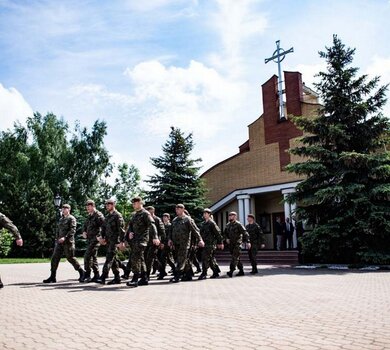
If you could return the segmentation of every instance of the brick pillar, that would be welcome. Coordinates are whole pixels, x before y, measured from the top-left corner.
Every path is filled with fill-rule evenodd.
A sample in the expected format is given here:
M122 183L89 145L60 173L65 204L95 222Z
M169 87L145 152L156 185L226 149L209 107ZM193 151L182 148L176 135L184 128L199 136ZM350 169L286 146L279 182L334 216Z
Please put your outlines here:
M286 95L286 100L287 114L291 114L295 116L299 116L302 115L302 109L301 104L303 100L303 90L302 77L301 73L297 72L284 72L285 85Z
M267 82L262 85L263 113L266 119L270 121L271 124L277 123L279 119L279 108L278 89L277 82L278 84L278 79L276 75L273 75Z

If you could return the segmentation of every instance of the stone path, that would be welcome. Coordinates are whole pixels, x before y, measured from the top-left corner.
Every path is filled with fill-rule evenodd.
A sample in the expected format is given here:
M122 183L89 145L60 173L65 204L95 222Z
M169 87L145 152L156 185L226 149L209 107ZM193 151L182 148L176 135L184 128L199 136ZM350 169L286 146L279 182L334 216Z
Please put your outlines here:
M153 279L149 286L130 289L124 284L117 286L102 286L94 284L81 284L76 281L77 274L68 263L61 263L58 273L59 283L50 285L38 283L48 276L50 264L0 265L1 274L6 287L0 290L0 349L70 349L265 349L282 350L351 349L355 350L368 349L377 350L390 348L390 272L365 272L317 270L300 270L284 267L261 266L261 275L230 278L169 284L168 280L160 281ZM228 267L222 266L225 273Z

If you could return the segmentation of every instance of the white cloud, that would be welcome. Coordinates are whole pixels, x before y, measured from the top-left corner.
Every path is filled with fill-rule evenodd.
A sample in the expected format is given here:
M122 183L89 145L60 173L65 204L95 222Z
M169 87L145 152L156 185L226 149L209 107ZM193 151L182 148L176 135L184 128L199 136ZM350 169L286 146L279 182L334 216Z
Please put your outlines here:
M12 127L14 122L18 120L23 121L28 117L33 115L33 110L23 97L16 89L12 87L8 89L6 88L0 83L0 123L1 127L0 130L4 131L5 130Z
M367 74L368 74L372 77L376 76L380 76L384 83L386 84L390 82L390 57L386 57L374 56L372 59L372 63L370 63L367 69Z
M311 87L309 88L314 88L314 84L312 83L319 82L319 78L315 76L320 72L326 71L326 63L320 63L318 64L314 64L310 65L304 64L299 64L292 69L301 73L302 73L302 79L306 86Z
M366 74L367 73L371 79L376 76L380 76L380 81L379 85L383 85L390 84L390 57L382 57L377 55L372 58L372 62L371 62L366 70ZM389 100L385 106L384 105L383 112L389 119L390 117L390 105ZM386 95L389 96L389 90Z
M259 1L247 0L238 1L234 0L217 0L218 11L212 15L211 21L222 42L223 52L211 54L210 59L214 66L237 78L241 75L243 64L244 45L246 40L264 33L267 27L267 20L265 14L254 10L253 7Z
M177 126L188 132L194 131L199 138L206 138L214 135L222 128L223 123L231 121L240 106L244 101L246 86L240 83L230 81L218 73L215 69L207 67L202 63L192 60L187 68L172 66L166 66L157 61L146 61L126 70L125 75L129 77L133 86L132 103L136 114L145 118L145 129L152 134L161 135L171 125Z

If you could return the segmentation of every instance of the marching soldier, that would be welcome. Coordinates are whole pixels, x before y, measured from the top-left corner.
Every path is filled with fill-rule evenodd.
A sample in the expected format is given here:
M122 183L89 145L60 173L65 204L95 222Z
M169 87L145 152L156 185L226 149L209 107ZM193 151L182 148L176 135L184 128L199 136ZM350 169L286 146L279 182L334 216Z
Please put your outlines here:
M104 223L104 216L101 212L96 209L94 200L88 200L86 203L86 209L88 213L88 216L83 226L83 232L82 234L85 239L87 239L87 246L84 257L84 263L85 275L81 282L96 282L99 277L99 269L98 265L97 258L98 249L100 245L97 237L100 236L102 227ZM93 271L94 275L91 280L91 268Z
M197 257L202 255L198 253L203 249L199 249L197 245L197 236L193 234L191 234L191 242L188 257L191 268L190 272L192 277L194 274L192 268L192 264L196 268L196 272L194 273L198 273L202 272L200 264ZM188 211L185 208L184 213L184 214L188 216L192 221L194 221Z
M226 226L224 232L224 237L227 244L229 244L230 252L232 257L230 265L230 271L226 273L229 277L233 277L234 270L238 267L239 271L236 276L243 276L244 274L243 265L240 260L241 249L241 245L243 241L248 243L248 250L251 246L249 236L245 228L240 222L236 220L237 216L237 212L229 212L229 222Z
M101 284L105 284L109 274L109 270L112 269L115 278L106 284L120 284L120 274L117 255L117 248L121 249L125 249L124 240L125 233L124 226L124 221L121 213L115 209L115 202L112 198L106 201L106 208L108 212L105 218L104 224L102 228L101 235L98 239L100 244L104 245L108 244L106 254L106 260L103 268L102 275L95 281Z
M210 266L214 274L210 278L215 278L219 276L219 267L214 257L214 252L217 247L223 250L223 245L222 243L223 239L220 228L218 226L212 219L212 213L209 208L204 209L203 217L205 221L201 225L200 230L200 234L204 241L205 245L202 251L201 259L202 261L202 272L198 279L201 280L207 278L207 271Z
M160 260L160 264L158 280L161 280L167 275L166 270L166 264L168 263L173 271L175 268L175 264L171 248L168 244L168 239L171 235L171 231L172 225L170 222L170 214L168 213L164 213L162 217L165 230L165 235L164 239L162 239L160 246L160 253L161 251Z
M159 246L160 242L157 235L157 231L154 220L150 213L143 207L142 197L136 197L131 200L135 211L132 216L126 234L130 243L131 249L131 265L133 272L133 276L131 281L126 284L130 287L136 287L144 285L148 285L148 280L144 254L145 249L151 239L153 246Z
M23 240L20 234L18 229L13 223L10 219L0 212L0 229L4 228L11 232L11 233L14 237L18 246L23 246ZM3 288L3 284L0 276L0 288Z
M79 263L75 257L75 242L74 237L76 230L76 221L75 217L70 214L71 208L69 204L64 204L62 207L62 216L59 221L57 234L55 246L51 260L51 272L50 277L42 281L45 283L56 283L56 272L58 268L60 260L64 253L69 263L73 266L75 270L79 272L79 279L80 283L84 278L85 272L81 267Z
M184 281L192 280L192 268L188 259L188 253L191 242L191 233L195 236L199 246L204 248L204 243L200 235L199 230L194 221L184 213L185 208L183 204L179 204L175 206L177 215L172 222L171 236L168 243L176 252L176 264L174 272L174 277L169 281L175 283L180 282L180 278Z
M152 237L150 234L148 244L145 251L145 257L146 271L148 280L150 279L150 275L153 263L157 259L157 255L159 248L159 246L154 245ZM159 217L155 215L155 209L152 205L145 208L150 214L154 220L157 231L158 238L160 242L165 240L165 227L162 221Z
M253 214L248 214L247 218L248 222L246 229L249 235L252 248L248 249L248 253L252 267L251 274L258 274L256 255L257 257L257 253L259 246L262 250L265 246L265 239L264 234L259 224L255 223L255 218Z

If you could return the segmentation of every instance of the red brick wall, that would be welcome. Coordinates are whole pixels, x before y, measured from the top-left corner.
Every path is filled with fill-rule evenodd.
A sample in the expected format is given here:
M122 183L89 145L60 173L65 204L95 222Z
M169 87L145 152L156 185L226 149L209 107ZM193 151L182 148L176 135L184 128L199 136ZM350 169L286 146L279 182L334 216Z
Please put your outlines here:
M296 128L294 124L288 119L284 121L280 121L279 114L279 102L277 81L279 80L274 76L262 86L264 112L263 116L264 120L265 138L265 144L278 143L279 147L280 163L281 170L291 162L290 154L286 151L290 148L289 140L303 135L302 131ZM302 83L301 74L298 72L285 72L285 82L287 114L300 115L302 114L301 104L303 100Z

